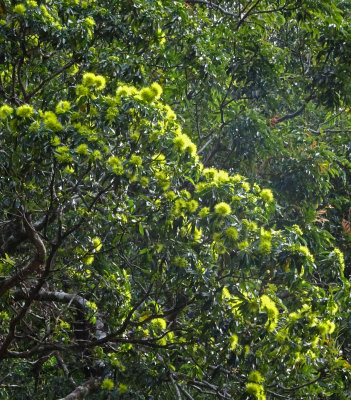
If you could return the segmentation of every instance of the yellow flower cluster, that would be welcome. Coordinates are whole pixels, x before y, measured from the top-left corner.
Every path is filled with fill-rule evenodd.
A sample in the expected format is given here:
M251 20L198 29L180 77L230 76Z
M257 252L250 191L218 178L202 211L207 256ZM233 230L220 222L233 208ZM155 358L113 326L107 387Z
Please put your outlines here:
M34 8L38 6L38 3L34 0L27 0L26 3L28 7Z
M210 208L208 207L204 207L199 211L198 215L201 219L206 217L209 213L210 212Z
M98 252L101 250L102 246L101 239L97 237L96 237L92 239L92 241L94 248L95 251Z
M266 325L268 331L271 332L276 328L278 320L279 312L274 301L270 299L267 295L263 295L260 297L260 301L261 309L264 310L267 314L268 319Z
M32 116L34 112L33 107L28 105L23 105L19 107L18 107L16 111L16 115L22 118L28 118Z
M91 17L87 17L86 19L85 17L84 24L84 25L88 27L89 28L91 28L95 26L96 25L95 20Z
M270 231L267 231L262 228L260 230L260 236L259 251L263 254L269 254L271 251L272 247L271 238L272 240L272 235Z
M242 180L245 179L240 175L230 176L227 171L219 170L215 168L204 168L202 171L202 176L206 180L196 184L196 191L199 192L205 191L206 189L214 187L220 187L227 184L231 184L231 189L233 192L234 185L240 183L241 188L247 193L250 189L250 185ZM241 201L243 197L237 196L233 196L231 201ZM256 202L256 196L252 195L252 203Z
M90 254L88 254L83 257L83 263L88 266L89 265L91 265L94 261L94 255Z
M228 227L225 232L225 234L230 240L235 241L238 239L239 235L238 230L234 227Z
M274 198L272 191L269 189L264 189L260 191L260 196L266 203L270 203L273 202Z
M87 88L94 87L96 91L97 90L101 90L105 88L106 84L106 79L101 75L96 75L93 73L88 73L90 72L83 74L83 79L82 83L84 87L89 87Z
M158 83L154 82L150 87L146 87L140 90L139 95L141 99L148 103L151 103L156 100L159 100L162 94L162 89L160 85Z
M328 334L332 334L335 330L336 326L335 325L332 321L327 320L320 323L319 323L317 327L320 334L324 337Z
M159 44L160 45L162 46L165 42L166 41L164 32L160 29L158 29L156 33L156 37Z
M62 125L61 124L58 120L57 117L54 112L50 111L46 111L43 116L43 119L44 123L47 127L55 132L62 131L63 129Z
M88 153L88 146L85 144L80 144L75 150L76 153L82 156L87 155Z
M232 334L229 338L229 341L231 350L235 350L238 344L238 336L236 334Z
M158 182L158 185L165 191L169 189L170 185L170 180L168 175L166 172L159 170L155 173L155 177Z
M104 380L101 385L101 388L107 390L112 390L114 388L114 384L113 380L109 379L104 379Z
M111 156L107 161L107 163L116 175L122 175L124 171L123 165L121 159L115 156Z
M250 184L247 182L243 182L242 185L242 187L245 192L249 192L250 190Z
M186 205L187 209L190 213L194 213L197 210L198 206L198 201L193 199L191 200L189 200Z
M116 95L117 99L119 99L122 97L135 96L138 94L138 90L133 86L123 85L117 88Z
M49 25L53 26L59 30L63 29L62 28L58 19L57 14L55 17L52 15L50 13L46 7L46 6L42 4L40 7L40 9L42 14L42 18L43 22ZM55 11L55 9L53 6L52 11Z
M292 226L293 229L298 235L302 236L303 234L303 232L299 226L300 225L295 224Z
M255 397L256 397L257 400L265 400L266 398L265 393L264 395L264 390L263 386L257 383L253 382L248 382L246 385L246 391L251 395Z
M256 231L258 228L257 223L253 221L249 221L246 219L242 219L241 223L247 230L247 231L251 232L252 231Z
M197 153L197 148L196 146L186 134L180 133L173 139L173 142L176 150L180 152L187 152L193 157L195 157Z
M165 330L167 326L167 323L165 319L161 318L156 318L152 320L150 324L153 329L156 330Z
M345 267L344 255L343 254L341 250L337 248L334 248L332 254L334 254L338 260L340 267L341 270L343 271Z
M204 168L203 171L203 175L206 179L211 181L216 184L220 184L229 182L230 181L234 182L233 178L235 178L229 176L228 172L227 172L223 170L218 170L214 168Z
M50 141L51 145L55 147L60 145L61 143L61 139L57 136L53 137Z
M295 253L298 253L304 256L308 261L312 263L315 261L314 258L314 257L310 252L307 246L298 245L295 245L291 246L291 250Z
M180 268L184 268L188 266L188 263L186 259L178 256L173 259L173 264L176 266Z
M259 371L251 371L248 377L248 379L250 382L261 383L265 380L264 379Z
M140 156L133 154L130 159L129 162L134 165L138 167L141 167L142 165L142 158Z
M6 105L1 106L0 109L0 119L5 119L13 113L13 108L5 104Z
M57 105L55 110L57 114L63 114L71 110L71 105L69 101L60 101Z
M26 11L26 6L25 8L24 4L18 4L13 8L13 12L18 14L20 15L24 15Z
M124 394L128 389L128 385L120 383L118 387L118 390L119 394Z
M249 247L249 242L246 240L239 242L238 245L239 250L244 250Z
M214 208L215 213L223 217L224 217L230 214L231 213L231 209L230 205L224 202L219 202L221 203L216 204Z
M266 398L265 394L264 393L264 388L262 385L263 381L264 383L264 379L262 376L259 371L251 371L248 377L248 381L249 381L246 385L246 391L253 396L258 400L265 400Z
M68 147L66 146L59 146L61 147L57 147L56 150L55 156L58 161L64 163L68 163L73 161L73 159L69 152L70 151Z

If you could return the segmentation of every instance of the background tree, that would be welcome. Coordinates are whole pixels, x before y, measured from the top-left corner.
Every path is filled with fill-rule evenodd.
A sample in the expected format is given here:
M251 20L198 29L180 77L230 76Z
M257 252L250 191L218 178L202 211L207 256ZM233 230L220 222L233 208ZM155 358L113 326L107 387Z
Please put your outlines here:
M4 103L0 106L1 224L1 389L3 398L189 398L346 398L350 397L349 271L344 269L349 257L350 161L349 104L349 2L249 1L245 4L225 1L78 1L1 2L1 53L0 92Z

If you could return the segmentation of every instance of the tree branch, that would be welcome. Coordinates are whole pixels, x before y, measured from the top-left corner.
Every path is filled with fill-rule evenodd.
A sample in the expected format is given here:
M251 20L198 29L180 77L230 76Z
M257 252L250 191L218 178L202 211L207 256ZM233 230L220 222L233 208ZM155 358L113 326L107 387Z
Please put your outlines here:
M292 392L300 389L313 384L317 382L317 381L321 379L322 375L321 373L318 377L311 381L294 387L289 388L285 388L285 387L280 386L278 387L286 392Z
M286 400L290 400L290 397L285 397L287 396L283 395L273 392L269 390L266 390L266 393L271 395L277 398L280 398Z
M22 81L22 76L21 72L24 62L24 55L20 60L18 65L17 72L17 77L21 92L22 92L23 97L26 102L27 100L27 94Z
M1 252L6 253L12 253L16 248L20 244L24 241L28 239L29 237L26 231L19 226L15 221L8 221L9 228L4 229L3 238L0 239L0 246ZM37 232L41 230L46 225L47 215L35 223L31 223L33 227ZM48 222L52 222L54 219L56 214L52 213L49 218ZM5 239L6 234L10 235Z
M288 114L282 117L278 118L277 119L277 123L279 123L285 121L285 120L294 118L299 115L305 110L306 106L308 103L314 96L312 93L311 95L307 97L304 101L304 103L296 112Z
M4 359L8 353L8 348L15 336L15 331L17 326L21 321L29 309L35 297L45 283L50 272L55 259L56 253L59 247L60 243L59 243L54 246L52 246L51 251L45 263L46 251L44 246L41 241L42 249L40 243L35 242L36 237L40 239L39 235L36 232L29 223L25 216L25 225L28 224L31 226L25 228L28 229L32 236L32 240L34 241L38 251L39 256L42 251L44 256L43 268L45 264L45 268L40 278L35 286L30 290L30 294L26 300L24 305L20 311L12 319L9 325L8 333L1 346L0 351L0 360Z
M237 30L239 29L241 25L250 14L251 12L262 0L257 0L249 9L245 14L238 22L237 26Z
M194 399L190 394L189 392L184 389L180 384L179 387L181 391L185 396L188 400L194 400Z
M46 253L46 249L38 233L37 232L28 220L28 216L23 215L23 220L25 228L26 235L30 238L36 249L36 254L34 258L30 261L28 265L21 269L13 276L5 281L0 288L0 297L11 288L19 284L25 277L34 272L38 270L45 265Z
M21 101L15 96L12 96L12 97L6 93L5 89L2 82L1 75L0 77L0 94L2 94L4 98L17 106L21 105Z
M179 388L177 384L173 378L172 374L170 374L170 379L176 391L177 397L178 400L182 400L182 398Z
M27 94L27 101L28 101L42 89L43 89L45 85L57 76L59 75L67 69L69 68L77 62L78 61L73 59L59 69L41 82L31 93Z
M60 400L78 400L83 399L88 395L100 387L101 379L93 378L83 383L79 386L72 392L65 397L63 398L57 399Z
M198 4L202 4L205 5L211 9L221 12L221 13L232 17L238 20L238 15L234 13L230 12L226 10L220 6L216 4L211 1L199 0L189 0L188 3Z
M77 385L73 378L71 377L68 369L64 361L60 355L59 352L55 352L55 358L56 358L59 365L63 371L66 377L69 381L73 387L76 387Z
M41 290L34 296L34 300L43 301L51 301L63 303L72 304L78 308L86 312L92 312L88 305L88 301L81 296L72 293L68 293L56 291L51 291ZM107 333L103 330L104 324L101 318L97 315L95 326L95 335L98 340L105 338ZM29 294L19 290L14 293L14 299L29 299Z
M351 133L351 130L347 129L325 129L324 128L323 133ZM307 130L315 135L320 135L321 133L321 131L319 130L315 130L309 129Z

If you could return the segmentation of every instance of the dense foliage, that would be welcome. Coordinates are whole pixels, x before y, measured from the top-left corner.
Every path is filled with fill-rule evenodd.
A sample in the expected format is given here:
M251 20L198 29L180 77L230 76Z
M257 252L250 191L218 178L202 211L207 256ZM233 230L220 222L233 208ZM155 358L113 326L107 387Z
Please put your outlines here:
M350 261L350 170L351 124L350 115L350 3L346 1L229 1L81 0L12 2L0 0L0 341L0 398L9 399L160 399L346 399L351 396Z

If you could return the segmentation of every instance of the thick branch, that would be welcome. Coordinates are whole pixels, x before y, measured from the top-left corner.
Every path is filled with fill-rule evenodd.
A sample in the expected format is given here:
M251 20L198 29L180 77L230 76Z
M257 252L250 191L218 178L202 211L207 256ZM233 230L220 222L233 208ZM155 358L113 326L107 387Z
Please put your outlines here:
M83 399L92 392L94 391L100 386L101 380L96 378L92 378L79 386L72 392L64 398L60 398L59 400L76 400Z
M177 395L177 399L180 400L182 400L182 397L178 386L174 379L173 378L171 373L170 375L170 379L175 389Z
M0 253L11 253L15 251L16 247L26 240L30 238L25 229L24 229L15 221L9 221L8 227L3 231L5 231L0 239ZM36 222L31 223L35 231L39 232L45 225L47 221L52 222L56 217L55 213L51 213L49 217L47 215Z
M179 387L181 391L185 396L188 400L195 400L190 394L190 393L185 390L180 384Z
M86 312L92 312L88 305L88 301L81 296L72 293L68 293L56 291L51 291L41 290L35 295L34 300L41 301L52 301L69 304L72 304L78 308ZM95 326L95 335L98 340L105 338L106 334L103 329L104 325L102 319L97 316ZM14 299L29 299L29 294L19 290L14 293Z
M69 381L71 383L72 387L76 387L77 385L73 378L71 377L68 369L64 361L60 355L59 352L55 352L55 357L59 365L63 371L66 377Z
M35 243L38 252L38 256L44 258L43 267L45 266L44 270L40 278L37 283L30 291L30 293L23 306L21 310L14 316L9 325L8 333L1 346L0 351L0 360L4 359L8 353L8 349L12 342L15 336L16 327L22 320L29 309L35 297L39 292L46 281L51 269L54 262L56 253L58 249L59 245L53 246L49 255L45 263L46 254L45 247L41 241L42 247L41 249L40 243ZM39 236L29 223L26 217L24 217L26 227L34 238L33 242L36 237L40 239Z
M0 288L0 297L5 293L11 288L19 284L25 277L34 272L38 270L44 266L46 257L46 250L44 245L40 237L37 232L28 220L26 216L24 216L23 220L27 236L30 238L36 249L36 254L34 258L30 261L28 265L18 271L15 275L10 278L6 280Z

